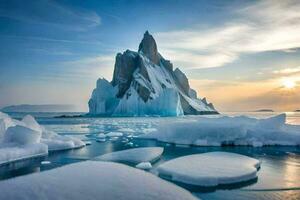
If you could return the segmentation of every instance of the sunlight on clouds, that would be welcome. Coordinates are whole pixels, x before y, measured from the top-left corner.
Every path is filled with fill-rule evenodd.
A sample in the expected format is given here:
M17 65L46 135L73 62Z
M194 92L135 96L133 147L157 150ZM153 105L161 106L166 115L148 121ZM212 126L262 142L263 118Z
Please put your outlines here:
M190 80L190 84L192 88L196 89L199 94L204 96L208 98L211 102L214 102L215 107L221 111L248 111L262 109L267 107L274 109L278 111L293 111L299 107L300 92L300 88L296 84L296 80L294 80L295 85L291 91L291 89L287 90L283 85L282 78L275 78L273 79L253 82L247 81L242 82L238 81L208 80Z
M298 67L291 68L287 68L280 70L276 70L272 73L277 74L289 74L298 73L299 72L300 74L300 66Z
M171 57L175 59L177 63L186 63L182 67L189 68L188 63L194 67L216 67L225 65L236 60L241 54L248 53L253 53L269 51L288 51L295 48L300 47L300 25L299 21L300 15L300 1L284 1L280 2L268 1L262 1L248 7L243 8L236 12L238 16L239 20L229 21L223 27L213 28L206 30L196 27L186 30L157 33L157 39L163 53L173 50ZM201 59L202 54L205 54L205 57ZM229 60L227 55L231 55ZM218 59L219 56L223 59ZM182 55L188 55L187 57Z

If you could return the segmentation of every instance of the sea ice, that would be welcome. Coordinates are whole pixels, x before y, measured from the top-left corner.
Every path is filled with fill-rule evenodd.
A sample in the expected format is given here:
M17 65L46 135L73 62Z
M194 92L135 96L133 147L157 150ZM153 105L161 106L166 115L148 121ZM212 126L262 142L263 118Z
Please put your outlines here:
M183 183L188 184L200 186L215 186L223 184L230 184L242 182L251 180L257 178L257 170L260 166L260 161L256 159L246 156L238 154L233 153L221 152L211 152L209 153L197 154L180 157L166 162L158 166L157 170L159 174L169 179Z
M135 167L139 169L148 170L152 168L152 166L150 162L142 162L140 163L135 166Z
M38 156L43 156L48 154L48 151L55 150L59 150L75 148L81 147L85 145L81 140L68 136L61 136L51 131L45 129L45 127L39 125L33 117L29 115L26 116L20 121L12 119L6 114L0 112L0 164L8 163L14 161L25 159Z
M106 134L106 136L111 137L122 137L123 135L123 133L119 132L110 132Z
M158 159L162 154L164 149L160 147L146 147L144 148L136 148L108 153L101 156L96 157L95 160L107 161L122 162L129 162L135 164L137 164L143 162L152 162Z
M7 129L5 133L4 142L14 142L19 144L22 145L30 144L39 143L41 138L42 132L31 128L19 125L15 125L17 126L12 126Z
M91 200L98 199L113 200L117 199L124 200L130 199L131 200L155 200L159 199L170 200L195 200L196 198L189 192L182 188L161 179L149 173L124 165L115 163L103 162L87 161L64 166L51 170L19 177L0 182L0 199L16 199L20 200L37 199L56 199Z
M247 145L256 147L260 147L266 145L300 145L300 126L286 124L285 122L286 114L282 114L277 116L265 119L256 119L243 116L235 117L226 117L228 116L213 118L201 117L185 120L163 121L157 128L157 130L140 136L142 138L149 138L164 142L179 144L203 146L239 145Z
M15 161L36 157L48 155L48 149L47 145L40 143L31 144L27 145L22 145L14 143L1 143L0 146L0 165Z
M106 138L106 135L103 133L101 133L97 135L97 138L102 139Z

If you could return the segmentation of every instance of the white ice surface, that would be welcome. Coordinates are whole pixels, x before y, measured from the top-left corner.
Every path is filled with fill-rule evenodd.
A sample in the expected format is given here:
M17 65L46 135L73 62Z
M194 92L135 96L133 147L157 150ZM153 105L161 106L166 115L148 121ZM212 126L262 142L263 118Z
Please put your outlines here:
M108 153L101 156L96 157L95 160L109 161L120 162L128 162L136 164L143 162L152 162L158 159L162 154L164 149L160 147L147 147L143 148L136 148Z
M44 156L48 154L48 149L47 145L40 143L26 145L22 145L14 143L1 143L0 146L0 165L15 161L31 158L39 156Z
M84 146L86 144L79 139L68 136L63 136L59 135L54 132L47 130L42 126L40 126L32 116L28 115L26 116L20 121L12 119L6 114L0 112L0 164L8 163L14 161L25 159L33 157L47 155L48 151L55 150L60 150L76 148Z
M122 137L123 135L123 133L119 132L110 132L106 134L106 136L111 137Z
M185 120L164 121L158 125L157 130L140 136L142 138L149 138L158 140L164 142L180 144L203 146L239 145L248 145L258 147L266 145L300 145L300 126L294 125L289 125L285 123L286 114L282 114L277 116L265 119L256 119L243 116L235 117L213 117L215 118L201 117Z
M233 153L219 152L211 152L209 153L197 154L186 156L181 157L168 161L160 165L157 169L160 175L162 175L169 179L187 184L202 186L216 186L222 184L230 184L242 182L251 180L257 177L257 168L259 168L260 164L259 160L246 156L238 154Z
M152 164L149 162L142 162L138 164L135 166L135 167L139 169L148 170L152 168Z
M16 199L20 200L43 199L58 199L87 200L103 199L108 200L155 200L159 199L170 200L185 200L196 199L191 193L182 188L161 179L149 173L120 164L107 162L86 161L61 167L51 170L19 177L0 182L0 199Z

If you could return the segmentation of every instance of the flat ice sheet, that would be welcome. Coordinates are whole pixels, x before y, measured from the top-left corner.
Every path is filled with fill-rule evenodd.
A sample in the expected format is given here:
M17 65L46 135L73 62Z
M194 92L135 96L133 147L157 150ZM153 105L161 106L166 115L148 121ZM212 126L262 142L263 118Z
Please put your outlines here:
M257 147L268 145L300 145L300 126L286 124L286 114L282 114L277 116L265 119L256 119L243 116L235 117L218 117L216 118L200 117L194 119L184 120L178 120L163 122L158 125L157 130L140 136L142 138L146 138L155 139L159 141L171 143L201 146L241 145L245 145Z
M242 182L251 180L257 177L257 170L260 166L259 160L246 156L238 154L233 153L221 152L211 152L209 153L197 154L186 156L181 157L168 161L160 165L157 169L159 174L174 181L182 182L182 183L200 186L216 186L222 184L230 184Z
M110 153L99 156L94 159L97 160L106 161L123 162L129 162L134 164L138 164L142 162L152 162L157 159L162 155L164 149L160 147L147 147L143 148L136 148L125 150Z
M47 145L40 143L32 144L28 145L24 145L5 143L7 144L0 144L0 165L3 164L11 162L25 159L40 156L44 156L48 154L48 149Z
M114 200L155 200L159 199L170 200L193 200L197 199L189 192L173 184L163 180L149 173L121 164L106 162L87 161L69 165L40 173L32 174L0 182L0 199L16 199L20 200L39 199L52 199L93 200L97 199Z

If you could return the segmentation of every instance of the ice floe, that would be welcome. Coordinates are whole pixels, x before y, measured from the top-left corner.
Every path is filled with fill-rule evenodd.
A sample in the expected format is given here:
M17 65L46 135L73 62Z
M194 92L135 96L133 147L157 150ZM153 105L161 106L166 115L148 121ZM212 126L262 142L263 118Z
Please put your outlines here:
M62 136L52 131L47 130L46 128L38 124L34 118L30 115L26 115L21 121L12 119L6 114L0 112L0 164L4 164L10 162L24 159L39 156L43 156L48 154L48 151L57 150L62 150L82 147L86 144L79 139L69 136Z
M119 132L110 132L106 134L106 136L111 137L122 137L123 135L123 133Z
M246 156L238 154L233 153L221 152L211 152L209 153L197 154L180 157L166 162L158 166L157 170L159 174L168 179L182 183L200 186L216 186L224 184L230 184L248 181L257 178L257 170L260 166L260 161L256 159Z
M158 159L162 154L164 149L160 147L145 147L143 148L136 148L108 153L101 156L96 157L95 160L107 161L122 162L127 162L135 164L138 164L142 162L152 162Z
M116 163L104 162L87 161L64 166L51 170L19 177L0 182L0 199L16 199L20 200L31 199L63 199L84 200L100 199L113 200L117 199L144 200L155 200L159 199L170 200L191 200L198 199L189 192L182 188L161 179L149 173L124 165Z
M165 121L159 125L158 124L157 130L140 136L142 138L149 138L164 142L180 144L203 146L239 145L247 145L257 147L268 145L300 145L300 126L286 124L286 114L282 114L277 116L265 119L257 119L244 116L234 117L220 117L214 118L202 117L186 120Z

